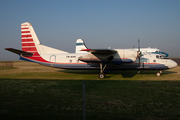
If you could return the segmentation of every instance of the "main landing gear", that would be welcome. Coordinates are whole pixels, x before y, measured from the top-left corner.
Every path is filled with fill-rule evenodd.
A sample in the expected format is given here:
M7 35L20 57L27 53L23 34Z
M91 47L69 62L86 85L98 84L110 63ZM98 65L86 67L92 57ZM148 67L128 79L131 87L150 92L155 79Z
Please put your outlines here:
M102 78L100 79L106 78L106 76L104 72L105 68L106 68L107 64L105 64L104 68L101 62L100 64L100 71L99 78Z

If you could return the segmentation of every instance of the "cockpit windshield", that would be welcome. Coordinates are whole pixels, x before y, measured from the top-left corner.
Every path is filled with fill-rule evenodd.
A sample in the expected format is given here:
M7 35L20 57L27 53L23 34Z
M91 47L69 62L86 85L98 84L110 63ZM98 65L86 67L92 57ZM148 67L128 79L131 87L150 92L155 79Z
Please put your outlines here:
M162 55L156 55L156 58L160 59L164 59L164 56Z
M155 51L155 53L159 53L161 51Z

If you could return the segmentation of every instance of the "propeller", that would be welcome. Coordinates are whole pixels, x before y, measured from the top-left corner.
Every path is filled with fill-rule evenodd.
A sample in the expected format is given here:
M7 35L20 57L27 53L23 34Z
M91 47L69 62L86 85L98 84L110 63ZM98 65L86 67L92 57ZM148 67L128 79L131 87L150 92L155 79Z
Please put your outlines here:
M138 39L138 47L137 56L139 59L139 67L140 65L140 59L141 55L140 46L140 39Z

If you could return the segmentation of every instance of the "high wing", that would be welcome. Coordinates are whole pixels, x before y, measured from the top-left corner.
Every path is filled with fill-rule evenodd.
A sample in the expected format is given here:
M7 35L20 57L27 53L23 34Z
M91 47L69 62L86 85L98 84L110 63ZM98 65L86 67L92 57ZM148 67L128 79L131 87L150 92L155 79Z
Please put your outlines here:
M7 50L11 52L15 53L19 55L28 56L32 56L34 54L29 52L18 50L19 49L9 48L5 48L5 50Z
M107 54L116 53L117 51L116 50L108 49L83 49L80 51L84 51L91 52L93 54Z
M112 61L114 58L114 54L118 52L116 50L108 49L83 49L80 51L85 51L90 53L85 55L84 55L80 57L79 58L80 61L87 62L91 62L102 63L107 62L105 63Z

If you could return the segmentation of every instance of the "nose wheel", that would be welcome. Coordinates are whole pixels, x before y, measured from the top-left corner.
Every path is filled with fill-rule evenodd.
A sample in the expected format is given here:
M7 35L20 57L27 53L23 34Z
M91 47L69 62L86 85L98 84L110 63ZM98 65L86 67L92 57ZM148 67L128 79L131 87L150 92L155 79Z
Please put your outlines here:
M162 72L163 71L160 71L156 73L156 76L159 76L157 77L161 76Z

